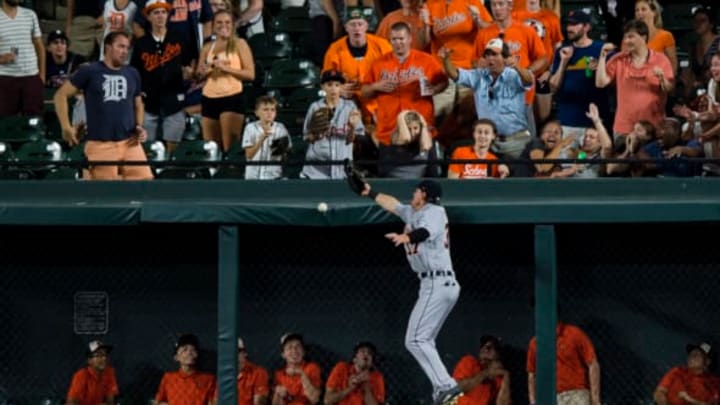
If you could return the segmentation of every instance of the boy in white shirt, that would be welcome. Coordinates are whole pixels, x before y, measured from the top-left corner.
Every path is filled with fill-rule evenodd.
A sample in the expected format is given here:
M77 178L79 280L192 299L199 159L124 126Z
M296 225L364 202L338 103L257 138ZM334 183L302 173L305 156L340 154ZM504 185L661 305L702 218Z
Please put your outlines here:
M242 143L247 161L267 161L280 162L291 145L289 133L283 124L275 121L277 113L277 101L271 96L264 95L257 98L255 105L255 113L258 119L245 126ZM278 164L271 165L247 165L245 172L245 179L271 180L282 177L282 165Z

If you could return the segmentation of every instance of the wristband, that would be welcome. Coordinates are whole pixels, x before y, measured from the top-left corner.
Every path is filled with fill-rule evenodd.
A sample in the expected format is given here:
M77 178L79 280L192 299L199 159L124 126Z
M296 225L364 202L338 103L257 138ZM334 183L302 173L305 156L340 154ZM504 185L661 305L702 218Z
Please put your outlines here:
M379 193L378 192L374 190L370 190L368 193L368 197L372 200L375 201L375 200Z

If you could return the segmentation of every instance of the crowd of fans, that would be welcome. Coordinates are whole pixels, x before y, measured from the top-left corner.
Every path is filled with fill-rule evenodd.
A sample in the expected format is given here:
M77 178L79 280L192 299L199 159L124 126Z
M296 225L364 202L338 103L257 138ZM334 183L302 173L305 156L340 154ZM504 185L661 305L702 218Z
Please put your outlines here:
M304 337L297 332L281 336L280 349L283 365L272 373L250 360L244 341L238 338L238 361L237 396L239 405L305 405L321 403L328 405L377 405L387 402L387 388L375 344L366 340L356 344L348 360L340 361L331 368L324 383L321 366L307 358ZM593 343L581 328L560 321L556 330L556 392L558 405L598 405L602 404L600 368ZM464 394L458 400L457 405L509 405L511 401L511 374L503 360L504 349L501 338L489 334L480 338L476 353L464 355L457 363L452 374ZM662 378L653 393L648 393L656 405L717 404L720 400L720 378L709 370L714 353L708 343L686 345L687 364L671 368ZM178 364L178 370L165 372L154 396L154 404L217 405L218 391L215 376L196 368L200 349L197 336L186 334L179 337L174 347L173 358ZM74 374L67 395L67 405L113 405L120 395L116 374L108 359L112 347L99 341L91 341L87 351L87 363ZM528 345L526 367L529 404L536 404L536 368L537 344L534 336Z
M371 175L394 177L442 176L460 178L645 176L717 175L719 164L698 164L689 158L719 158L720 112L720 36L716 31L717 16L712 4L687 4L693 18L692 46L679 50L673 33L663 29L663 11L657 0L637 0L627 16L621 2L606 2L561 14L560 1L520 0L402 0L397 4L308 0L307 10L312 32L307 54L322 72L320 83L323 96L308 108L301 134L290 133L278 118L279 100L265 96L250 101L243 95L249 82L257 82L254 56L246 39L265 31L263 0L244 0L238 5L226 0L144 0L68 1L67 29L50 32L43 42L36 14L13 0L3 0L0 15L0 116L41 115L43 108L42 82L49 88L60 88L59 97L77 96L71 120L68 109L57 109L65 140L72 144L83 139L94 143L162 141L171 154L182 140L188 114L201 114L203 138L225 152L240 142L248 161L275 161L276 169L247 169L246 178L273 179L284 176L276 161L286 158L288 148L306 146L306 160L379 160L379 164L362 167ZM96 98L74 78L75 72L100 64L118 72L128 65L139 73L140 82L138 111L120 114L136 118L117 123L117 106L125 92ZM344 171L329 165L304 165L301 178L344 178ZM448 158L483 161L453 165L438 171L429 163L442 157L442 149ZM111 33L125 33L129 43L124 56L106 53L116 44ZM599 22L592 8L599 7L606 19L604 37L616 43L589 36ZM125 153L96 155L86 146L88 160L129 160ZM95 119L87 117L85 96L93 100ZM534 163L529 159L565 159L566 164ZM246 117L246 104L255 102L255 117ZM129 178L117 167L115 178ZM594 159L614 159L609 163L594 163ZM324 118L328 125L316 125Z

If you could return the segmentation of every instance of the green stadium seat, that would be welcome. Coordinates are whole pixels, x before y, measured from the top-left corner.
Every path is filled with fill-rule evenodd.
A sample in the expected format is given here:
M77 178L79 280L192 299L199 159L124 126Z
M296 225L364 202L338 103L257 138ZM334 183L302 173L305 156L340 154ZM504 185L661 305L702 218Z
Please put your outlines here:
M693 18L692 13L694 4L690 3L667 3L663 5L662 15L663 19L663 28L674 33L676 36L684 32L688 32L693 30Z
M285 9L282 9L278 15L272 19L271 25L274 32L286 32L291 34L300 33L309 33L311 30L311 22L309 16L307 7L290 7Z
M242 146L242 141L237 141L231 145L230 149L223 155L223 160L227 162L238 162L235 164L221 167L213 177L216 179L244 179L245 173L245 166L244 162L246 161L245 150Z
M274 33L263 33L254 35L248 39L248 42L253 54L254 59L265 65L269 65L273 60L280 59L288 59L292 56L293 48L290 39L289 33L276 32Z
M277 60L273 62L265 80L265 87L282 89L285 88L293 88L315 86L319 84L320 75L320 71L311 61L304 59L295 59L291 60Z
M276 121L283 123L291 136L301 136L303 133L303 128L306 111L288 111L284 109L280 109L277 114Z
M305 114L312 103L324 97L324 91L317 87L301 87L293 90L289 95L285 101L283 108L288 111L297 111Z
M302 162L304 161L308 146L308 144L302 135L294 135L296 136L291 136L292 146L287 158L288 163L283 166L283 176L286 178L299 178L299 176L302 171ZM297 165L291 165L294 161Z
M15 153L15 164L20 168L32 171L37 178L44 178L52 172L64 168L53 163L61 162L65 160L65 155L60 144L55 141L43 139L42 140L24 143Z
M37 141L43 138L45 132L42 117L15 116L6 117L0 118L0 142L10 143L15 146L28 142Z
M0 142L0 163L6 162L14 160L14 155L12 150L9 144L2 142Z
M181 142L171 156L170 161L176 161L191 164L195 163L198 166L170 166L161 171L157 174L157 178L162 179L207 179L211 178L216 169L210 167L208 163L220 161L220 153L218 145L214 141L196 140Z
M193 140L202 139L201 115L188 115L185 120L185 128L182 139L185 140Z

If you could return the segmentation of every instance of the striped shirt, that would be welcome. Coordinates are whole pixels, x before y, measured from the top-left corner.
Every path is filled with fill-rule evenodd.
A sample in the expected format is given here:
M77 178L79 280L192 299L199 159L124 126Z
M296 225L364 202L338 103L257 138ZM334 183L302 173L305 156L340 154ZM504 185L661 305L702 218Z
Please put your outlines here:
M7 64L0 64L0 76L22 77L29 76L33 76L39 74L37 55L32 40L41 37L41 33L38 18L36 14L33 10L18 6L15 18L11 18L0 8L0 54L6 54L12 52L16 48L18 53L14 62Z

